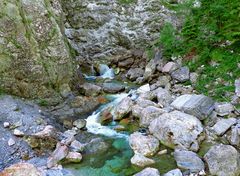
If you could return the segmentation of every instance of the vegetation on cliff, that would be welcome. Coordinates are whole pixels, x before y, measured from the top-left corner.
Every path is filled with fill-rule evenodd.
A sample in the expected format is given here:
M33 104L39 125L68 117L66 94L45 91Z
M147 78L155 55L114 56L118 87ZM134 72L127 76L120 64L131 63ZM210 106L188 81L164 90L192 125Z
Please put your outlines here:
M188 1L179 5L167 4L169 8L176 10L179 15L184 15L185 20L180 31L175 29L171 24L166 24L162 30L159 39L154 46L162 46L164 49L164 54L168 59L172 56L182 56L185 62L193 72L198 70L201 73L197 83L196 88L200 93L204 93L219 99L225 99L230 96L225 93L234 91L234 80L239 77L240 73L239 63L240 61L240 5L237 0L230 1L222 0L214 0L206 1L200 0L202 1Z

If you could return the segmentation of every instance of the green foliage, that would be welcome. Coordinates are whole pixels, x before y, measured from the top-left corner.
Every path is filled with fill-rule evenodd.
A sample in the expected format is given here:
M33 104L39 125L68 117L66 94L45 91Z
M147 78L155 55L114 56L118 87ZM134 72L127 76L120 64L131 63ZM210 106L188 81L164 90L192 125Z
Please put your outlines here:
M124 4L128 4L135 3L137 1L135 0L117 0L120 2L118 3Z
M240 76L240 70L237 64L240 63L240 5L239 0L234 0L230 1L226 0L200 0L201 7L193 7L193 1L190 0L185 3L178 6L174 5L174 10L183 15L184 13L185 21L181 31L177 32L168 22L161 31L159 40L157 41L155 46L162 46L164 49L164 56L172 56L181 55L185 59L185 63L190 67L191 71L195 71L201 67L201 74L196 86L197 91L214 97L219 100L226 100L227 92L234 92L234 80Z
M38 102L39 106L48 106L49 104L47 100L43 99L39 99Z

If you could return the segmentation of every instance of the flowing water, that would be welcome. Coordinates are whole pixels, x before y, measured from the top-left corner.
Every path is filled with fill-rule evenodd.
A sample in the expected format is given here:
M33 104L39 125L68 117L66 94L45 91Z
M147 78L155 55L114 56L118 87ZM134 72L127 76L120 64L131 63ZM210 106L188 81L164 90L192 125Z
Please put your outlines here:
M118 122L113 122L106 126L101 125L99 121L99 116L101 112L107 108L113 107L112 109L124 98L131 95L131 98L136 98L133 90L129 94L125 93L118 94L114 95L108 95L107 97L111 102L102 106L86 119L87 123L86 125L88 132L97 135L101 135L110 146L107 152L100 154L96 155L83 155L83 161L79 164L75 164L67 165L66 168L71 171L74 175L79 176L123 176L132 175L136 173L143 169L132 165L131 166L130 160L133 155L133 152L129 145L128 139L129 137L129 132L118 132L113 129L118 125ZM171 155L163 155L161 156L156 156L153 158L157 163L151 167L158 168L161 173L163 173L176 168L175 161ZM100 77L113 79L114 75L113 70L103 65L100 70L102 70ZM92 81L97 78L93 76L85 76L85 78Z

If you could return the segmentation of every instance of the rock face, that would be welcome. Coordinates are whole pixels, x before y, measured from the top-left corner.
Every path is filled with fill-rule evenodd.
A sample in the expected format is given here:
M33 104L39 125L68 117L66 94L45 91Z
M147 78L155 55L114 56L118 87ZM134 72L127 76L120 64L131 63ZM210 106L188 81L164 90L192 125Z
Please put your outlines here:
M155 154L159 148L159 140L154 137L149 135L149 136L142 135L142 134L138 132L134 132L136 133L131 134L129 140L130 147L134 150L135 153L139 153L145 156L151 156Z
M62 20L62 10L58 0L51 3L49 0L45 1L43 0L27 1L22 0L18 1L4 0L0 2L1 9L0 16L0 28L2 29L0 33L0 84L2 89L7 92L16 95L28 98L34 98L38 97L42 98L55 96L56 91L64 84L68 84L72 76L73 70L72 60L70 56L68 47L61 32Z
M143 0L133 1L130 5L118 0L100 0L64 0L62 1L68 22L66 32L65 32L70 41L72 46L78 51L81 57L92 59L105 57L122 53L127 49L137 48L145 46L155 39L157 39L159 35L159 31L163 25L165 21L171 22L175 27L177 24L177 19L174 13L170 11L160 4L158 0L153 0L147 1Z
M191 94L187 94L179 97L174 101L173 102L171 105L178 110L182 111L195 116L202 120L208 117L213 110L214 108L214 101L210 98L206 96L202 95Z
M239 155L238 151L233 147L229 145L216 145L212 147L211 147L204 157L204 158L208 165L209 170L211 175L224 176L237 176L240 174Z
M175 150L174 155L174 157L177 163L177 166L181 169L188 170L193 173L197 173L203 170L204 170L204 165L203 161L199 158L197 154L191 151L181 150Z
M160 140L163 144L172 148L183 148L193 150L198 150L199 146L198 142L200 134L203 132L203 127L200 121L195 117L191 115L186 114L179 111L174 111L169 113L165 113L154 120L150 123L149 129L152 134Z
M146 168L140 172L134 175L135 176L160 176L160 174L158 170L157 169L148 167L149 168Z
M31 164L25 163L21 163L13 165L8 168L7 168L2 172L0 174L2 176L27 176L25 175L30 176L43 176L43 172L42 174L36 167Z

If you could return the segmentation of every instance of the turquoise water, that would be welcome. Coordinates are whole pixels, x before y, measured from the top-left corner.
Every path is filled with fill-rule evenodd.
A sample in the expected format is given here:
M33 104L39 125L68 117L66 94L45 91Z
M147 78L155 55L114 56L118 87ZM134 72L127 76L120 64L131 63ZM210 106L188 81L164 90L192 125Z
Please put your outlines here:
M113 127L119 124L116 122L112 123L107 126L102 126L98 121L98 117L99 113L105 109L115 105L129 94L119 94L117 95L106 96L111 102L105 105L100 107L95 113L88 117L86 126L89 132L95 134L101 135L104 140L108 143L110 147L108 149L105 153L95 154L83 154L83 159L80 164L75 164L65 165L64 167L72 172L76 176L129 176L134 174L144 169L135 166L131 164L130 160L133 155L133 152L129 145L128 139L129 133L134 131L138 129L135 123L131 123L126 126L128 131L123 133L114 131ZM169 150L169 153L161 156L157 155L151 158L155 160L156 164L152 165L151 167L157 168L160 172L162 174L176 168L176 164L174 159L171 154L172 150ZM162 145L159 149L165 149Z

